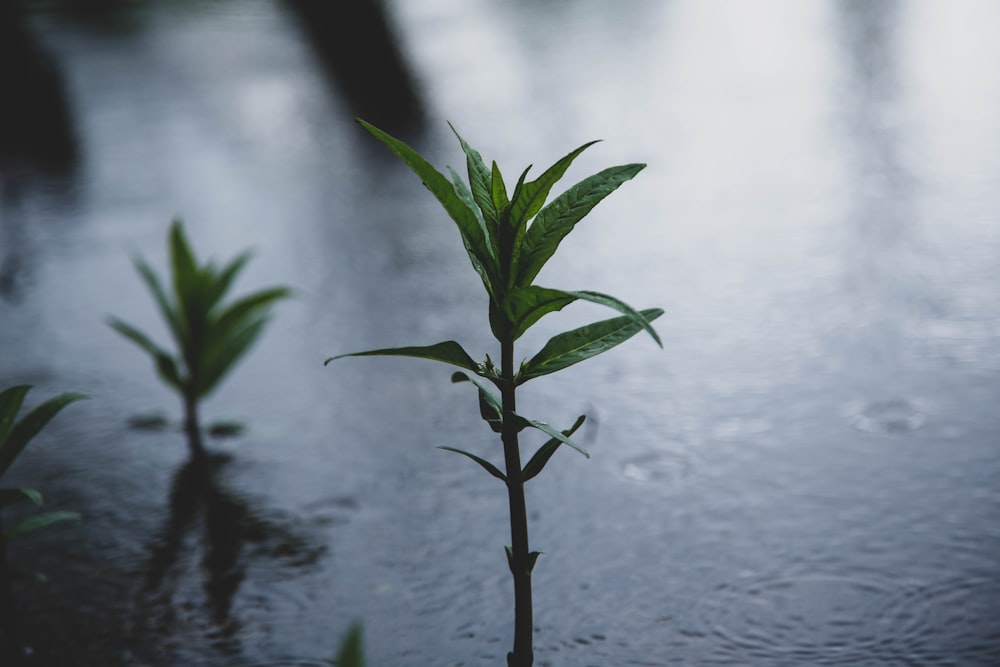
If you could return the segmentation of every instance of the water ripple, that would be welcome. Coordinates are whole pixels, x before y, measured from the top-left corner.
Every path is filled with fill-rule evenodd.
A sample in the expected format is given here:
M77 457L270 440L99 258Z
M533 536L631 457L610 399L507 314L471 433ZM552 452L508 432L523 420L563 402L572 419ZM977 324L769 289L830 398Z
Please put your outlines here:
M698 616L706 631L718 641L716 650L728 658L740 656L816 665L853 665L891 656L899 634L909 635L916 625L914 617L901 612L894 604L896 590L889 583L873 578L816 574L767 578L720 586L699 602Z
M864 432L880 434L901 434L917 430L924 426L927 420L927 414L914 402L907 399L891 399L886 400L852 404L847 411L849 420L855 428Z

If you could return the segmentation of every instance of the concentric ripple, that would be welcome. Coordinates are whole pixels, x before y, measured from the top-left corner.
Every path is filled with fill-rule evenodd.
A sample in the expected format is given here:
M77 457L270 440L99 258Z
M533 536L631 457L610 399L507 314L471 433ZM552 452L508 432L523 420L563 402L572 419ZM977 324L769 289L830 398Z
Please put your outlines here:
M844 665L877 662L895 653L899 634L912 635L917 624L895 604L896 592L891 585L875 579L816 574L762 579L735 586L725 584L701 600L698 611L699 618L709 634L717 640L718 657L733 657L765 659L791 664Z
M651 450L631 457L621 462L620 472L627 480L639 483L676 482L686 478L692 471L692 462L690 457L682 452L667 450Z
M927 420L927 416L914 402L904 399L891 399L887 400L854 405L849 410L849 418L853 426L859 430L870 433L885 434L901 434L917 430L924 426Z
M951 580L914 589L899 597L894 606L893 616L907 621L904 626L905 633L899 638L901 647L909 665L916 667L944 667L950 665L961 665L965 667L993 667L1000 664L1000 577L984 575Z

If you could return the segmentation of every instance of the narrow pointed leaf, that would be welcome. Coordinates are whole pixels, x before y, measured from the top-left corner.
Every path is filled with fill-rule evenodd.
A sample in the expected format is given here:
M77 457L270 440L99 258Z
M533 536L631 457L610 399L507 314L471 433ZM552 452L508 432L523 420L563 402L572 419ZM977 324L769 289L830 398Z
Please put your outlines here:
M494 237L499 213L494 201L492 187L493 177L491 172L486 166L481 154L467 143L459 134L453 125L448 124L459 141L467 159L467 169L473 200L481 211Z
M517 419L523 428L528 427L532 427L542 431L558 441L571 447L581 453L587 458L590 457L589 453L584 449L576 444L565 434L546 423L529 419L516 415Z
M497 215L498 223L509 207L510 203L501 170L494 160L491 167L491 178L490 183L491 191L491 195Z
M69 521L78 521L81 517L79 513L63 511L55 511L38 514L30 517L22 521L13 528L5 532L3 538L8 539L36 532L54 524Z
M481 375L481 371L476 363L456 341L446 341L441 343L428 346L415 346L372 350L338 355L329 358L324 362L324 366L334 360L347 357L368 356L403 356L433 360L457 366Z
M363 631L360 623L353 623L349 629L342 643L334 664L337 667L365 667L363 647Z
M224 309L208 327L206 345L209 347L230 336L232 332L244 326L251 320L265 313L272 305L278 301L292 296L292 290L286 287L276 287L258 291L234 301Z
M662 348L662 341L647 319L641 313L622 301L609 295L592 291L575 291L569 293L580 299L607 306L619 311L632 319L635 323L640 324L645 331L651 336L658 345Z
M218 384L229 372L240 358L245 355L262 332L271 317L264 315L244 322L226 338L216 342L211 348L207 348L202 359L202 367L198 379L199 385L196 389L196 393L199 398L206 396L214 390Z
M452 183L456 193L460 198L473 213L484 234L486 239L490 239L490 233L482 211L479 207L468 187L461 177L454 169L449 166L448 170L452 178ZM487 249L489 249L489 243L487 240Z
M523 365L517 380L519 385L531 379L563 369L590 358L610 349L630 338L643 329L642 325L628 315L598 322L555 336L531 359ZM662 309L648 309L639 312L648 323L663 314Z
M0 477L4 474L16 458L38 432L66 406L75 401L88 398L86 395L78 393L65 393L48 400L31 411L16 423L10 430L0 449Z
M579 298L573 293L531 285L526 287L513 288L507 292L504 303L504 312L509 322L509 327L514 340L518 339L525 331L546 314L557 311Z
M519 225L532 218L542 207L553 185L560 180L573 161L585 150L598 141L591 141L581 146L568 154L555 163L538 178L524 185L519 194L520 195L511 202L510 225Z
M31 385L18 385L6 389L0 393L0 448L2 448L6 436L13 424L21 407L25 396L31 389Z
M30 501L39 506L43 505L43 497L38 491L27 488L6 488L0 490L0 508L11 506L26 501Z
M178 318L178 314L170 301L164 288L156 274L141 256L135 256L132 261L136 269L152 294L163 318L175 339L182 340L183 332Z
M225 295L228 291L232 283L246 264L253 256L252 251L246 251L238 256L225 267L212 281L212 287L208 304L208 308L214 307Z
M533 570L537 562L538 557L544 552L537 551L529 552L527 567L529 575Z
M481 416L490 426L493 431L499 433L502 431L502 409L501 402L483 382L477 378L471 377L462 372L454 372L451 378L452 382L455 383L467 381L475 384L478 390Z
M530 284L547 261L552 257L562 239L571 232L575 225L609 194L644 168L645 164L629 164L606 169L577 183L540 210L525 233L520 255L516 284L522 286Z
M175 295L179 303L188 302L197 290L200 276L196 258L184 233L182 223L178 220L174 220L169 233L170 258L174 279L174 285Z
M418 153L406 144L363 120L357 119L360 124L401 158L422 181L425 186L438 200L458 227L467 251L475 269L480 275L489 293L494 294L496 268L487 249L487 241L474 213L456 192L451 182L431 165Z
M555 452L564 442L556 438L552 438L540 447L525 466L522 472L522 479L526 482L539 474ZM562 434L568 438L585 422L585 416L582 414L570 428L562 431Z
M506 476L494 465L488 461L478 456L467 451L451 447L439 446L438 449L457 453L467 457L477 463L493 476L505 482L507 481Z
M169 353L158 346L143 333L130 325L111 316L107 321L111 327L146 351L153 359L159 375L168 385L178 390L182 388L183 382L175 360Z

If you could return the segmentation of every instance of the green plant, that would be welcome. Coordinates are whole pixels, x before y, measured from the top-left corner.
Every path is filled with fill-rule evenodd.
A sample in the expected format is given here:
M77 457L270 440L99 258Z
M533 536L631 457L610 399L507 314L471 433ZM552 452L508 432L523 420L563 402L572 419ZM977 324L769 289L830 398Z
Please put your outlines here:
M335 667L364 667L363 634L363 629L360 622L354 622L349 628L342 642L337 656L334 661Z
M211 260L200 266L185 236L181 222L175 219L168 234L169 257L172 274L172 290L168 292L148 264L139 255L133 259L136 269L150 291L177 347L177 354L171 354L138 329L114 317L109 318L108 324L148 353L152 358L160 378L181 395L184 411L184 427L192 456L198 460L205 455L198 415L198 402L211 393L257 339L270 318L272 304L292 294L287 287L274 287L258 291L226 304L222 302L237 275L251 258L251 253L244 252L219 270Z
M66 393L48 400L24 416L20 421L16 421L24 399L31 387L27 385L18 385L0 392L0 480L28 444L48 422L68 404L87 397L78 393ZM5 530L0 519L0 613L6 638L8 658L12 665L20 664L21 650L17 635L16 618L10 586L10 576L6 553L6 540L36 531L56 523L80 518L78 514L64 511L37 513L23 520L11 529ZM28 488L0 488L0 510L24 502L31 502L40 507L43 503L43 497L38 491Z
M471 459L507 486L511 528L511 544L506 549L515 590L515 633L513 651L508 654L508 666L527 667L533 663L531 573L540 552L529 550L524 484L540 473L562 443L590 456L569 438L584 421L583 415L564 432L520 415L516 406L516 388L529 380L559 371L615 347L643 329L661 344L650 322L662 314L661 309L636 310L616 298L593 291L567 291L534 285L535 278L563 240L598 203L644 168L644 164L628 164L608 168L579 182L546 204L550 189L559 181L576 157L595 142L586 143L559 160L536 179L526 182L526 168L509 196L497 163L487 168L480 154L455 133L466 157L469 185L452 169L450 181L408 145L359 119L362 126L386 145L416 173L457 225L466 251L489 296L489 324L500 345L500 368L488 356L479 364L454 340L426 346L381 349L338 355L325 361L351 356L386 355L415 357L443 362L464 369L452 375L452 382L472 382L478 389L480 415L502 439L504 470L482 457L464 450L444 447ZM535 355L515 368L515 341L542 317L577 301L589 301L613 308L623 314L553 336ZM518 433L529 427L540 430L550 437L522 467Z

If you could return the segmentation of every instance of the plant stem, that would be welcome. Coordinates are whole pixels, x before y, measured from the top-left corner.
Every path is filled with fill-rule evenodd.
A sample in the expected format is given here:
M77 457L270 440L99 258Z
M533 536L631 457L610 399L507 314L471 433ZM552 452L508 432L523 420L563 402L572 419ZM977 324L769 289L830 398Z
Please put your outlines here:
M7 659L12 667L16 667L22 664L22 650L17 625L16 611L14 607L9 568L6 550L6 540L0 536L0 627L5 635ZM2 523L0 523L0 535L3 530Z
M515 630L513 651L507 655L508 667L531 667L533 661L532 636L533 632L531 574L532 564L528 546L528 529L524 487L519 451L514 378L514 339L507 339L501 342L502 406L502 440L504 448L511 529L511 550L509 554L509 564L513 579L515 599Z
M191 456L194 460L199 461L205 458L205 450L202 441L197 409L197 398L189 394L185 394L184 399L184 430L187 437Z

